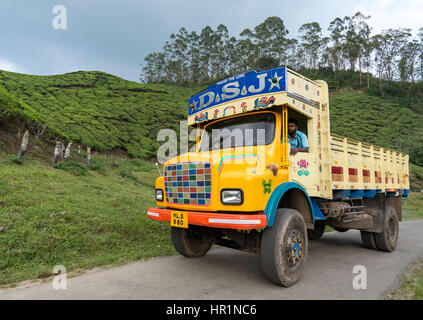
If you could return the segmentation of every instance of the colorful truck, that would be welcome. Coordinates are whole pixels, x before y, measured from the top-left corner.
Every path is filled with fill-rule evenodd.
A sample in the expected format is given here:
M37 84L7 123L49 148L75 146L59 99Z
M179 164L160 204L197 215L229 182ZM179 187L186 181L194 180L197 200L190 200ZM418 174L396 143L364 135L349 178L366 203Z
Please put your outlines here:
M394 250L398 242L399 223L402 219L402 203L409 193L409 156L404 154L330 133L329 99L328 86L324 81L312 81L284 67L261 72L251 71L220 80L189 99L188 124L196 129L196 149L167 161L163 167L163 175L156 179L156 201L158 208L149 208L147 214L150 219L171 223L171 239L176 250L184 256L192 258L204 256L214 244L260 254L263 272L268 280L281 286L291 286L298 281L307 257L308 240L317 240L322 236L327 225L340 232L359 229L364 247L389 252ZM307 136L309 144L308 152L298 152L292 156L288 133L288 119L297 119L299 130Z

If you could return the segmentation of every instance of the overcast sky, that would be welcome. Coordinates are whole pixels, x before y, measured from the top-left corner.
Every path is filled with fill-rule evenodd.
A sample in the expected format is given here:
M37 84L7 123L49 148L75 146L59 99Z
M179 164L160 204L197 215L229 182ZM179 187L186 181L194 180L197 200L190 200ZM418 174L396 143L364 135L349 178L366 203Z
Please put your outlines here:
M177 32L180 27L199 32L204 26L209 25L214 29L221 23L227 26L231 35L236 36L245 28L253 28L270 16L279 16L284 22L291 36L295 36L298 29L304 23L318 21L325 31L334 18L353 14L358 10L372 16L370 23L374 32L393 27L403 27L412 28L415 33L423 24L423 0L304 0L300 1L270 0L126 0L0 0L0 69L24 73L43 75L54 74L83 70L98 70L114 74L129 80L138 81L139 76L144 57L149 53L160 50L171 33ZM64 5L67 11L67 30L55 30L52 23L55 16L52 11L56 5Z

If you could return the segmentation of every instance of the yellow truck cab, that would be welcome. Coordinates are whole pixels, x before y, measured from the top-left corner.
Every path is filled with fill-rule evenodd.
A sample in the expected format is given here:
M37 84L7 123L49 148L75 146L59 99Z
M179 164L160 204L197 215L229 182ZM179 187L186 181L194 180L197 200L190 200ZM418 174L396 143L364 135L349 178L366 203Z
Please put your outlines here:
M173 245L180 254L192 258L204 256L213 244L260 254L264 273L267 279L279 285L290 286L298 281L307 256L308 240L317 240L323 235L325 226L329 225L339 232L355 229L360 230L364 247L393 252L398 242L399 222L402 218L402 201L409 193L409 160L407 155L336 135L330 133L329 98L327 83L323 81L312 81L284 67L260 72L251 71L220 80L189 99L188 124L197 130L196 150L178 156L166 162L163 167L163 175L156 180L156 202L158 207L148 209L147 216L154 220L170 222ZM295 138L288 130L288 119L295 119L299 131L307 137L309 146L306 152L291 152L290 140Z

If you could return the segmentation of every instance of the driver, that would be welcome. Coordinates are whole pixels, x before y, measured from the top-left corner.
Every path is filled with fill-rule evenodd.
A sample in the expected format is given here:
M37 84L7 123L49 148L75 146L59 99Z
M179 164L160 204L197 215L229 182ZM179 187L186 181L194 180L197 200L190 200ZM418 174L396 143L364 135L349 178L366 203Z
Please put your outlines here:
M297 119L293 118L289 118L291 119L288 119L288 141L291 147L290 155L294 155L298 153L299 152L309 152L309 145L307 137L304 133L298 130L298 123Z

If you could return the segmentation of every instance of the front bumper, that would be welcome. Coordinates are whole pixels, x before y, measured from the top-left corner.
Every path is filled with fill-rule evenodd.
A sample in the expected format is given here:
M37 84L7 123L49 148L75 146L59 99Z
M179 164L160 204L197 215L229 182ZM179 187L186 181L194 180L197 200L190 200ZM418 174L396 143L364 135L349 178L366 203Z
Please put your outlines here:
M249 230L254 229L265 228L267 224L267 217L263 213L259 214L224 214L205 212L182 211L188 213L188 224L217 228L234 229ZM170 222L171 211L176 212L182 210L175 210L160 208L150 208L147 212L148 217L153 220Z

